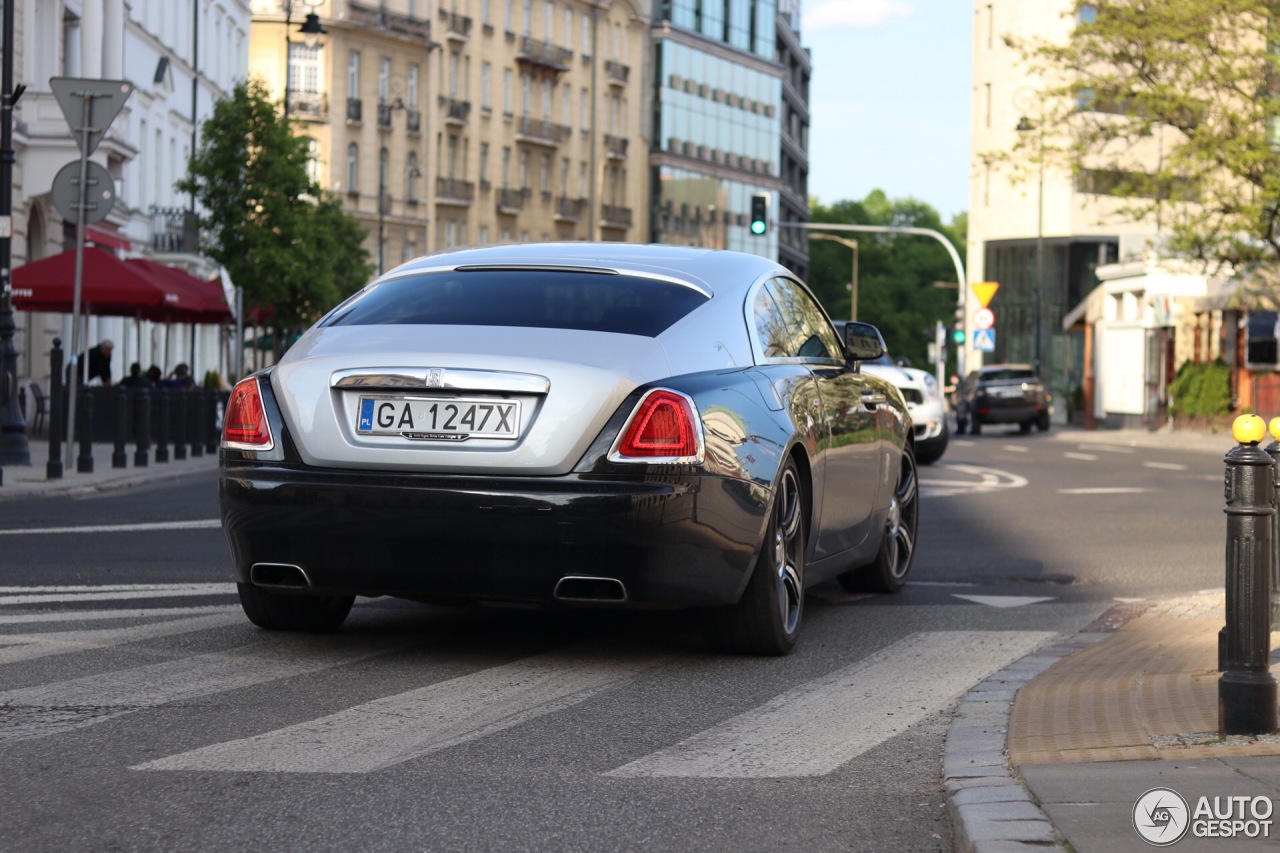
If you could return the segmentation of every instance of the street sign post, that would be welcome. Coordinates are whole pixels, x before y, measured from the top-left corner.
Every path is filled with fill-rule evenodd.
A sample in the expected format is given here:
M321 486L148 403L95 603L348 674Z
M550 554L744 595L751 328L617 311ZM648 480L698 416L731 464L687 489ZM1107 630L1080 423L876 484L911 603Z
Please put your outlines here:
M83 276L83 254L86 223L98 219L88 219L87 192L92 174L97 186L111 185L111 202L115 195L113 182L105 169L91 171L89 158L122 108L135 87L127 81L80 78L55 77L50 79L50 86L82 154L78 163L77 199L74 208L76 226L76 257L73 296L73 315L70 360L71 365L66 424L74 431L77 390L76 375L81 369L77 362L83 343L80 314ZM70 468L74 446L69 432L66 450L66 466ZM103 212L98 218L106 217L111 205L95 201L94 214L100 206Z

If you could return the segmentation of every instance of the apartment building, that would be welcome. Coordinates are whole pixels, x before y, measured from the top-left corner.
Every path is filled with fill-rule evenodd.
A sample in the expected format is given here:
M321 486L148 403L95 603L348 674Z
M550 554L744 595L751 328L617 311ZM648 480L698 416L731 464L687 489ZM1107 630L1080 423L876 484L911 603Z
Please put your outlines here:
M798 5L774 0L734 0L713 8L695 0L663 0L656 10L653 32L655 129L651 165L652 241L745 251L780 260L802 275L808 271L807 239L781 238L777 223L807 217L808 56L798 42ZM763 236L749 233L750 197L761 191L771 195L770 219L774 224Z
M645 233L643 71L648 20L629 0L602 4L557 0L470 0L437 7L433 15L425 2L390 0L374 5L345 0L330 0L312 5L294 0L291 10L278 0L255 3L250 66L284 98L287 85L291 113L310 140L317 182L345 197L347 209L369 230L368 246L379 272L425 252L456 246L501 242L564 240L635 240ZM311 39L301 31L308 14L314 14L325 32Z
M1080 404L1084 387L1102 362L1136 362L1139 378L1111 384L1117 396L1104 400L1100 393L1089 405L1101 418L1107 410L1141 417L1149 399L1159 397L1159 389L1144 387L1141 371L1146 364L1166 365L1171 359L1162 354L1170 339L1153 330L1157 320L1152 307L1159 294L1118 297L1109 310L1130 333L1113 335L1107 360L1082 327L1064 332L1063 322L1099 285L1099 269L1119 261L1139 259L1157 243L1155 223L1134 222L1119 215L1120 201L1106 194L1104 176L1084 170L1079 174L1035 156L1044 131L1046 82L1027 69L1020 46L1036 40L1066 42L1080 15L1094 14L1088 5L1078 11L1071 0L1028 3L1017 0L976 0L974 5L968 258L969 282L994 281L1000 285L990 307L995 314L994 347L986 353L976 348L972 313L979 306L970 298L965 363L973 367L982 361L1037 363L1056 401L1055 417L1060 420ZM1161 383L1160 368L1151 381ZM1092 108L1086 99L1079 108Z

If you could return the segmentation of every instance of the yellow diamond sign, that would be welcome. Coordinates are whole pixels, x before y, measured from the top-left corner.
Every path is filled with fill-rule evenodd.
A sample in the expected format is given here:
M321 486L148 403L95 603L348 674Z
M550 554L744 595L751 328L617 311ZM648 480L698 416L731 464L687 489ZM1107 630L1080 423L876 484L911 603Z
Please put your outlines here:
M979 282L971 284L971 289L977 298L981 307L986 308L995 294L999 286L998 282L992 282Z

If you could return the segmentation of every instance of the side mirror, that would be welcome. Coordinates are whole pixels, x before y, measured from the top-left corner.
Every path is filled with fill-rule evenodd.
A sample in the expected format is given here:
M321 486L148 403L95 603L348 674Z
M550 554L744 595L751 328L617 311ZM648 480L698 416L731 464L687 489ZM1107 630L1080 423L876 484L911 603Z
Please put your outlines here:
M846 357L854 361L863 361L878 358L886 353L887 347L880 333L876 327L868 323L852 321L846 324L844 331L845 338L844 342Z

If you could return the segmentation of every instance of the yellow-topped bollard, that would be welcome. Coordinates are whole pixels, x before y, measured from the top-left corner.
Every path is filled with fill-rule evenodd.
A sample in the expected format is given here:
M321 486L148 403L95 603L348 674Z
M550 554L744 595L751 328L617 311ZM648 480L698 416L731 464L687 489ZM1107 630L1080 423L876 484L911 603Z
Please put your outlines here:
M1280 441L1280 417L1276 417L1271 419L1268 425L1268 432L1274 440Z
M1232 428L1233 438L1240 444L1257 444L1267 435L1267 427L1262 418L1256 415L1249 414L1239 416L1234 420ZM1273 423L1279 419L1273 419Z

